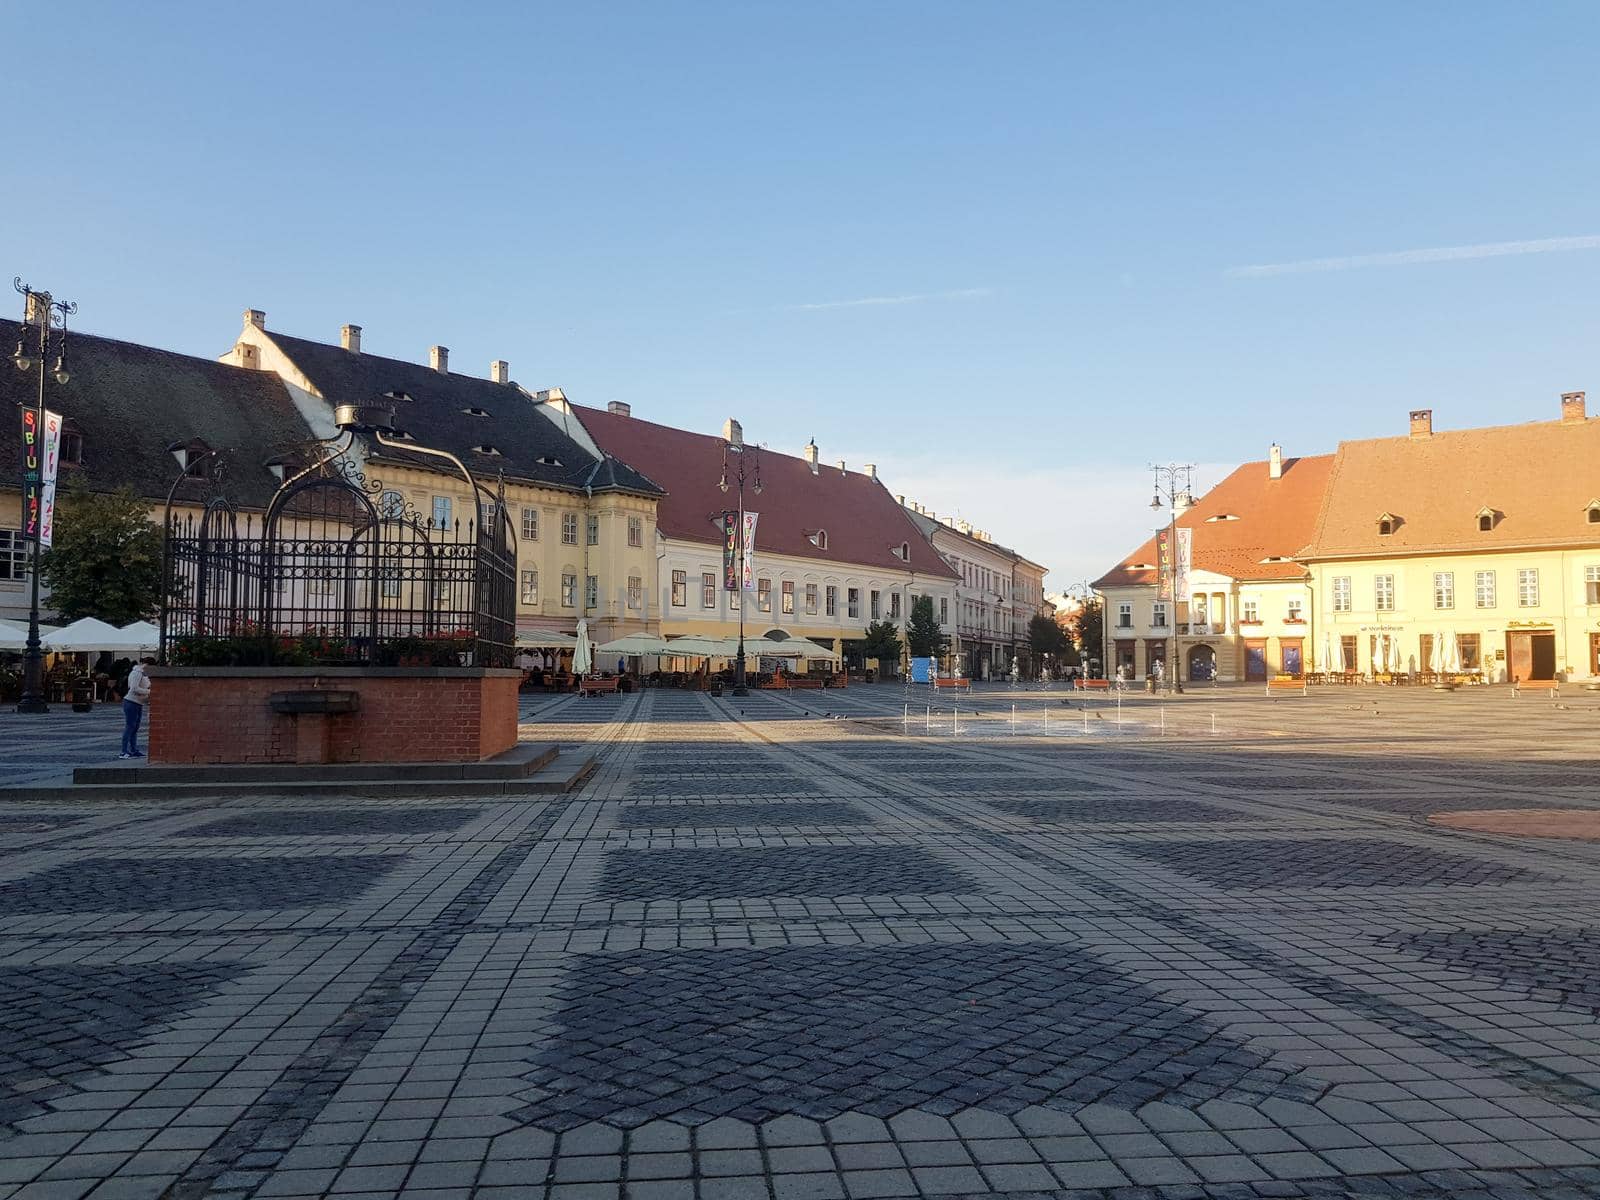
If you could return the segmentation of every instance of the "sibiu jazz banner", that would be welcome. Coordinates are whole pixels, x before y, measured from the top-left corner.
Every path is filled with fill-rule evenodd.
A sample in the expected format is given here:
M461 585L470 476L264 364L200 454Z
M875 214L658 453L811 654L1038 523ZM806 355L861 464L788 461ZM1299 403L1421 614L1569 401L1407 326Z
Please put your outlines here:
M723 588L728 591L738 591L740 587L740 577L738 561L739 537L739 516L737 512L724 512L721 519L724 539L723 552Z
M23 475L22 482L22 536L32 542L39 537L42 513L42 439L37 410L25 407L21 410L22 424Z
M39 539L42 546L48 548L53 543L53 527L63 419L60 414L46 410L43 443Z
M754 549L757 523L759 514L754 512L746 512L744 516L743 539L742 543L743 553L743 591L753 591L756 587L754 564Z

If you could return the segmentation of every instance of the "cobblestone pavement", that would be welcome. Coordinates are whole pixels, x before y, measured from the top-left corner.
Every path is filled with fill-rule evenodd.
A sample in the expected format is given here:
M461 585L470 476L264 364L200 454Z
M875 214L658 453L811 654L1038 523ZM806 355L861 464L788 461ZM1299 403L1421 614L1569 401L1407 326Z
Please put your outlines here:
M1600 842L1508 837L1429 825L1428 813L1540 808L1600 811L1600 766L1587 751L1600 720L1600 699L1513 700L1504 692L1340 690L1281 700L1224 688L1168 702L997 687L954 701L887 686L722 699L679 693L529 700L523 736L598 748L602 766L581 793L538 799L276 797L128 803L27 798L115 745L116 723L103 713L0 718L0 1200L238 1197L853 1200L858 1197L1065 1196L1111 1200L1256 1200L1269 1197L1600 1198Z

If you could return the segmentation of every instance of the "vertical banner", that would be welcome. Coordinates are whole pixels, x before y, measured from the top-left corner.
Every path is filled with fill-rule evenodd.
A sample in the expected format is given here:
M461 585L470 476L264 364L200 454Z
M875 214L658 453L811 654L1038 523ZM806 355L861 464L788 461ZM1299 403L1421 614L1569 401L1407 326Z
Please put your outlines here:
M40 529L42 501L42 442L37 410L25 407L21 410L22 418L23 477L22 482L22 535L27 540L38 540Z
M53 524L63 417L59 414L46 410L43 441L41 495L40 542L43 547L51 546L53 539Z
M746 512L744 516L743 539L743 591L753 591L756 587L754 572L754 548L757 523L759 514L754 512Z
M721 517L724 542L723 547L723 588L728 591L738 591L740 587L740 578L738 562L739 530L738 513L725 511Z
M1164 529L1157 532L1157 555L1158 587L1157 600L1169 602L1172 598L1172 570L1173 560L1170 539L1170 530Z
M1175 588L1177 597L1182 598L1189 594L1189 577L1191 572L1192 550L1192 528L1178 528L1175 560Z

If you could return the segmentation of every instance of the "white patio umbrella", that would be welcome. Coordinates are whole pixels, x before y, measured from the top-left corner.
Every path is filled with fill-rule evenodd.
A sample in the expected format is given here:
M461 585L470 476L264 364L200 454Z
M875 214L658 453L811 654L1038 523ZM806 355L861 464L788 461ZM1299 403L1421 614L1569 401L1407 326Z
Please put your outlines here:
M1324 651L1321 666L1324 672L1341 671L1345 668L1341 658L1336 660L1334 636L1331 631L1325 631L1324 640Z
M590 640L586 620L580 619L576 626L577 644L574 650L572 671L575 675L580 677L588 674L593 670L594 662L593 646Z
M27 633L25 629L19 629L7 623L0 622L0 651L22 650L26 647Z
M120 633L132 640L138 640L137 648L141 650L155 651L160 645L160 631L158 626L152 622L146 621L141 621L129 624L121 629Z
M577 639L569 635L556 632L542 632L516 636L515 644L518 649L538 649L542 650L565 649L576 649Z
M44 637L45 649L54 652L79 652L98 653L104 651L132 653L147 648L147 639L136 633L130 634L96 618L84 617Z
M1436 633L1430 642L1429 660L1426 665L1426 669L1436 674L1441 673L1445 670L1444 664L1445 656L1445 635L1441 633Z
M599 654L644 655L655 655L673 653L666 647L670 644L660 636L644 633L633 633L600 645L596 649Z
M662 653L667 655L695 658L733 658L737 653L738 637L719 638L689 635L664 642ZM745 642L747 657L755 654L756 640L747 638Z

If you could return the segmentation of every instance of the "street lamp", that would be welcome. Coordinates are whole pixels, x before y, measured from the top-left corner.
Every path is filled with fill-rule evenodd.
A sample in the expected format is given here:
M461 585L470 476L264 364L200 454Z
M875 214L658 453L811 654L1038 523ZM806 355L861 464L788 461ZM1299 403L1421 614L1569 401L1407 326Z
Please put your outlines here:
M1169 507L1167 594L1171 608L1168 618L1171 645L1167 662L1171 677L1173 691L1177 694L1183 693L1176 629L1177 601L1177 564L1178 548L1176 534L1177 505L1180 497L1189 497L1192 493L1193 465L1170 464L1165 466L1152 464L1155 481L1155 493L1150 505L1152 511L1159 511L1165 501Z
M24 313L12 362L24 374L38 368L37 398L34 407L34 444L31 449L32 465L28 463L31 448L24 446L25 472L37 488L36 499L42 506L43 466L42 454L45 435L45 397L47 377L53 377L59 386L65 386L70 378L65 356L66 318L78 310L75 303L54 300L50 293L35 291L18 277L14 279L14 289L24 297ZM42 650L39 623L40 555L42 510L35 515L30 561L31 588L28 634L25 646L23 691L16 709L17 713L48 713L44 690ZM53 341L56 359L47 371ZM37 356L30 343L36 334ZM24 507L30 498L23 496ZM28 520L25 506L24 523Z
M749 459L741 436L737 440L724 441L722 474L719 483L720 490L726 494L733 485L738 491L738 539L736 564L741 592L743 567L746 552L745 539L745 504L744 495L747 478L750 483L753 494L760 495L762 491L759 447L751 448ZM733 696L746 696L745 612L747 597L741 594L739 606L739 637L735 665ZM730 485L730 453L733 457L733 484Z

